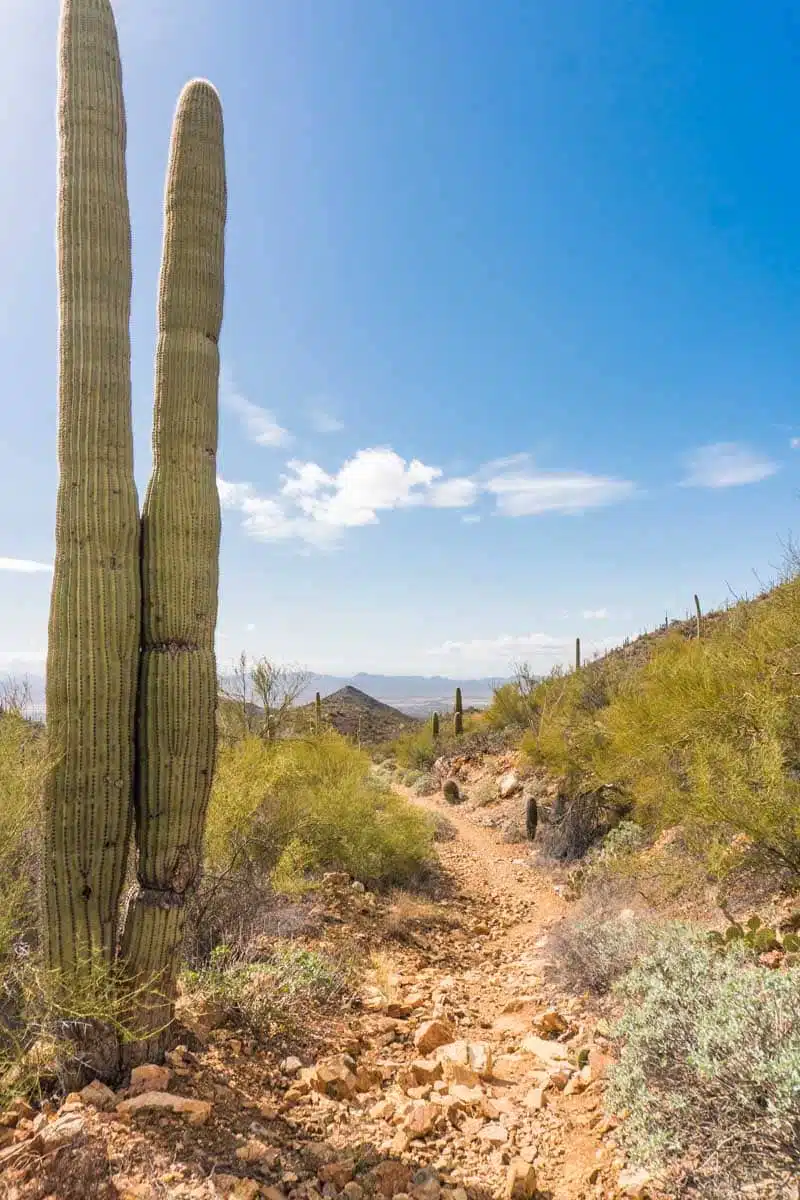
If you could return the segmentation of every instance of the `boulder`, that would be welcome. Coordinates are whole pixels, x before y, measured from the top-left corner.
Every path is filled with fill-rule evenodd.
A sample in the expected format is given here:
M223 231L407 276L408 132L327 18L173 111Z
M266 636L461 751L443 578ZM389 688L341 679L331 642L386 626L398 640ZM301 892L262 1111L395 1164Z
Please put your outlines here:
M432 1019L421 1024L414 1035L414 1043L416 1047L423 1055L428 1054L440 1047L452 1042L454 1030L448 1022L436 1019Z
M168 1111L184 1116L190 1125L202 1125L209 1119L212 1108L211 1102L192 1099L165 1092L152 1091L122 1101L115 1108L120 1117L131 1117L137 1113L155 1110Z

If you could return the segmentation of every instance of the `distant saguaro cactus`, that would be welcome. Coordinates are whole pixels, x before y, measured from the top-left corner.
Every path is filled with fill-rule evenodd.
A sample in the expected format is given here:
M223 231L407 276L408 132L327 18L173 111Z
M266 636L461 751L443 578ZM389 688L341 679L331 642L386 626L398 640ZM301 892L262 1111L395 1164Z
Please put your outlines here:
M576 637L575 648L575 667L578 672L581 668L581 641L580 637Z
M694 600L696 612L696 635L698 639L701 637L701 628L702 616L701 607L698 595L694 594Z
M136 819L139 891L130 907L122 949L128 967L138 981L155 980L152 991L143 1000L139 1025L156 1032L168 1021L184 924L185 900L199 875L206 810L211 787L215 750L216 671L214 636L217 615L220 514L216 475L219 366L218 341L222 322L226 191L222 110L217 92L205 80L189 83L180 97L173 127L165 205L165 228L159 292L153 451L154 465L142 517L142 649L138 711Z
M434 712L432 716L432 736L434 741L438 741L440 734L440 720L438 712Z
M454 725L454 732L456 736L460 736L463 732L463 708L461 688L457 686L455 696Z
M139 508L134 481L130 381L131 233L125 169L126 127L117 32L108 0L63 0L59 37L57 246L59 319L58 410L58 483L55 560L49 622L46 702L51 764L44 791L45 822L43 860L44 947L48 966L69 974L91 958L110 964L114 958L120 901L131 831L135 710L140 632Z

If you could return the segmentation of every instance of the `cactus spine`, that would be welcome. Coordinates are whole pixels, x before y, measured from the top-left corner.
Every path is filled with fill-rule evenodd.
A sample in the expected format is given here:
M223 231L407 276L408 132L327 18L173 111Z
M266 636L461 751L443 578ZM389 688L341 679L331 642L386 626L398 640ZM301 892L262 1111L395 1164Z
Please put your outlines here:
M575 667L578 672L581 668L581 638L577 636L575 646Z
M438 712L434 712L432 716L432 736L434 741L438 741L440 734L440 720Z
M216 668L213 639L217 616L220 515L216 476L219 363L218 342L222 319L226 194L222 110L217 92L205 81L193 81L182 91L173 127L165 203L165 227L159 291L153 446L154 465L142 516L142 646L137 724L138 769L135 801L138 891L130 906L122 947L128 970L139 984L155 981L140 1003L139 1025L154 1035L169 1021L176 969L183 932L185 900L200 871L203 834L215 756Z
M321 734L323 721L321 695L318 691L315 696L315 728L317 735Z
M460 736L463 732L463 709L461 688L457 686L455 697L454 726L454 732L456 736Z
M44 790L45 828L43 859L44 947L49 966L68 974L90 958L110 964L114 957L120 899L129 848L134 751L134 722L140 629L138 496L134 485L130 392L131 233L125 169L126 127L117 35L109 0L63 0L59 40L57 251L59 312L58 387L58 484L55 561L49 623L47 677L47 718L51 763Z

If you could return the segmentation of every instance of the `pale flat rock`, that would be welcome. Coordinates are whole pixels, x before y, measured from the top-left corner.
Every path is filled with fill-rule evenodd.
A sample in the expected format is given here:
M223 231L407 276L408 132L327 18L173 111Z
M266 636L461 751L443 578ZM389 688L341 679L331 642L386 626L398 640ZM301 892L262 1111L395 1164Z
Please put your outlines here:
M184 1116L190 1125L202 1125L209 1119L212 1108L211 1102L192 1099L165 1092L152 1091L124 1100L116 1106L116 1111L124 1117L151 1110L169 1111Z

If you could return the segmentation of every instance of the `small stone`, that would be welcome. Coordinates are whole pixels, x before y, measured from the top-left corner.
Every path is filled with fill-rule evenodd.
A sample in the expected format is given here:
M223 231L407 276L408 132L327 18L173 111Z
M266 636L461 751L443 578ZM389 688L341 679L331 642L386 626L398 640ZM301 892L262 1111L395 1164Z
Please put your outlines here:
M107 1111L114 1107L117 1101L115 1094L110 1088L98 1080L94 1080L80 1091L80 1098L84 1104L100 1110Z
M653 1177L646 1169L630 1169L621 1171L618 1182L619 1189L628 1197L635 1198L645 1198L648 1194L648 1189Z
M256 1163L265 1163L270 1166L274 1166L280 1156L276 1148L267 1145L259 1139L251 1138L236 1151L236 1156L241 1162Z
M128 1092L129 1096L137 1096L149 1092L167 1092L173 1074L169 1068L152 1064L146 1064L133 1068Z
M449 1023L435 1019L424 1022L418 1028L414 1036L414 1043L417 1049L423 1054L427 1054L453 1041L453 1030Z
M185 1116L189 1125L202 1125L209 1119L212 1108L211 1102L191 1099L164 1092L153 1091L124 1100L115 1107L120 1116L125 1117L150 1110L170 1111Z
M430 1085L443 1078L443 1067L440 1061L431 1060L426 1058L422 1058L413 1061L410 1065L410 1070L416 1082L421 1085L426 1084Z
M47 1153L59 1149L76 1141L84 1134L86 1127L85 1118L75 1114L67 1114L46 1125L38 1134L39 1141L43 1152Z
M523 788L518 776L512 771L503 775L498 782L498 791L500 798L506 799L512 796Z
M546 1094L547 1084L539 1087L530 1089L524 1098L523 1103L530 1111L539 1111L546 1107Z
M296 1075L302 1070L303 1066L302 1061L295 1056L289 1056L280 1063L280 1068L283 1073L289 1075Z
M567 1050L562 1044L544 1039L532 1034L525 1037L521 1045L522 1051L533 1055L548 1066L557 1063L567 1062L568 1058Z
M368 1190L373 1191L387 1200L405 1193L410 1184L412 1171L408 1166L397 1161L387 1160L376 1165L368 1175L369 1185Z
M353 1180L347 1183L341 1191L346 1200L362 1200L365 1194L363 1187Z
M513 1160L509 1166L506 1177L504 1192L505 1200L532 1200L536 1193L537 1186L535 1169L532 1165L521 1158Z
M498 1123L492 1123L483 1126L478 1134L478 1138L482 1141L494 1146L502 1146L508 1141L508 1133L505 1127Z
M353 1069L355 1064L350 1055L338 1055L317 1064L313 1071L310 1082L314 1090L322 1094L338 1100L345 1100L354 1095L358 1088L358 1079Z
M535 1018L534 1025L535 1031L543 1036L553 1035L557 1035L565 1033L569 1027L568 1022L555 1008L551 1008L544 1011Z
M319 1169L319 1178L325 1183L331 1183L339 1192L353 1180L355 1172L355 1164L353 1159L343 1159L326 1164Z
M408 1136L413 1139L426 1137L433 1129L440 1114L440 1108L432 1103L421 1103L414 1106L406 1119L404 1128Z

